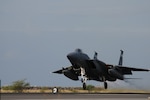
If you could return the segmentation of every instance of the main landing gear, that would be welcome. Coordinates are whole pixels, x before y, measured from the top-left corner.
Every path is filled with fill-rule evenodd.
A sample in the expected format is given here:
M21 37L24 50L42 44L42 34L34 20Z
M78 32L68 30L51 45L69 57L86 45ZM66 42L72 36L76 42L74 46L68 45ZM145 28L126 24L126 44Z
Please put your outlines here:
M108 85L104 76L103 77L99 77L99 78L103 83L104 81L104 89L107 89L108 87Z
M104 82L104 88L107 89L108 87L107 82Z
M86 90L86 83L83 83L83 89Z
M104 89L107 89L108 87L108 86L107 82L104 82ZM83 82L83 89L86 90L86 83Z
M80 70L81 68L81 81L83 85L83 89L86 90L86 81L88 80L87 76L86 78L85 69L81 67ZM104 88L107 89L108 87L108 85L106 81L105 77L100 77L100 78L104 83Z

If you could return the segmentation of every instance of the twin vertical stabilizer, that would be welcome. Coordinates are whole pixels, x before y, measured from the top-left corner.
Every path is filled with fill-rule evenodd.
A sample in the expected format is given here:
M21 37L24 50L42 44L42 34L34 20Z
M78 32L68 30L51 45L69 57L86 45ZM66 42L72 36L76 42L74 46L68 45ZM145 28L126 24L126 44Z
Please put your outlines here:
M121 51L120 56L119 62L118 65L122 66L123 64L123 52L125 51L121 50L119 51Z

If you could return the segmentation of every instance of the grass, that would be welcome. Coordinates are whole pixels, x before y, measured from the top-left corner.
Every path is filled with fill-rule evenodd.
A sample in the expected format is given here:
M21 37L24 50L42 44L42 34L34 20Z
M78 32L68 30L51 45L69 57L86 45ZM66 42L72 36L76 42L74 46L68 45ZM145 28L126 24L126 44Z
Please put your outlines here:
M68 87L66 88L62 87L58 87L59 94L60 93L150 93L150 90L143 90L129 89L108 89L106 90L102 88L96 87L94 89L90 90L83 90L82 88L76 87ZM52 93L52 89L53 89L52 87L48 88L42 87L44 88L37 88L25 89L24 88L23 93ZM1 93L14 93L14 91L12 90L5 90L1 89Z

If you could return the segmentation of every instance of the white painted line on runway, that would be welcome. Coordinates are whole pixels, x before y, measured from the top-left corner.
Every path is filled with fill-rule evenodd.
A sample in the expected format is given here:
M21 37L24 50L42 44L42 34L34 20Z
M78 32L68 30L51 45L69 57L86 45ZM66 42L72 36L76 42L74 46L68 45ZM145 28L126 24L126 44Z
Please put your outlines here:
M94 99L67 99L70 100L150 100L150 97L146 98L148 99L144 98L108 98ZM10 99L13 100L67 100L65 99ZM9 99L8 98L8 100L9 100Z

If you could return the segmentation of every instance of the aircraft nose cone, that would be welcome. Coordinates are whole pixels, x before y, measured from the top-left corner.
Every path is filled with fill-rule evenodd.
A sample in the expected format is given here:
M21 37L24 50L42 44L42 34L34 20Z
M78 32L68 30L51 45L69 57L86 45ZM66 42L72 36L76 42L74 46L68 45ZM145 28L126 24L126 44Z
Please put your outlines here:
M74 61L76 58L76 54L74 53L69 53L67 56L67 57L70 61Z
M68 60L70 56L71 55L67 55Z
M75 54L71 53L67 55L67 57L72 64L72 66L75 60L74 57L74 55Z
M67 58L70 59L72 58L72 53L71 53L67 55Z

